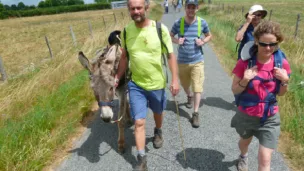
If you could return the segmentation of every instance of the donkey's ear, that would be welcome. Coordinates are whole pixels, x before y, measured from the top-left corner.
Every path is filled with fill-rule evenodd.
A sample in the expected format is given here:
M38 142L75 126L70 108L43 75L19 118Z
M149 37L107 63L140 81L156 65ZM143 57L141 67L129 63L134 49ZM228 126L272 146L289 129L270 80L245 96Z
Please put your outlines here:
M78 57L79 60L82 66L85 68L91 73L91 65L89 61L85 56L82 51L80 51Z

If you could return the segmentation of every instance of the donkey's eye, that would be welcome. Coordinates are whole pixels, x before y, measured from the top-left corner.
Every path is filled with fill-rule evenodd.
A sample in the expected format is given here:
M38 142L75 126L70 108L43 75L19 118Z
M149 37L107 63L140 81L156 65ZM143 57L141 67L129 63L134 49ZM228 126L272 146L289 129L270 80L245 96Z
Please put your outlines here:
M109 90L109 91L113 91L113 87L112 86Z

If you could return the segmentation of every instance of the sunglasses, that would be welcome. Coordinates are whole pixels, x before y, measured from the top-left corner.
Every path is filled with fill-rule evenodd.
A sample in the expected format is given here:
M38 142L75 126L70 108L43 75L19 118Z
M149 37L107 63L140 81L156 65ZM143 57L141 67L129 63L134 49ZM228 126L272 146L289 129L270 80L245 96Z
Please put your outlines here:
M258 42L259 45L263 47L268 47L266 46L273 47L278 45L278 42L270 43Z
M253 14L256 16L261 17L263 15L261 14Z

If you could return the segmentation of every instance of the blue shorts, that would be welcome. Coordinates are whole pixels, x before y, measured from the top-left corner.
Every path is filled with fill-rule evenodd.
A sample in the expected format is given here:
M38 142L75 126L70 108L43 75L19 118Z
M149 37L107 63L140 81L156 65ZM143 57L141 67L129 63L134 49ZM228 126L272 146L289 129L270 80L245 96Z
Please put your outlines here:
M132 81L131 80L128 84L129 100L131 111L131 115L134 120L143 119L145 119L147 114L148 109L148 105L153 112L153 113L162 114L166 106L166 94L165 89L155 90L149 91L145 90L138 86Z

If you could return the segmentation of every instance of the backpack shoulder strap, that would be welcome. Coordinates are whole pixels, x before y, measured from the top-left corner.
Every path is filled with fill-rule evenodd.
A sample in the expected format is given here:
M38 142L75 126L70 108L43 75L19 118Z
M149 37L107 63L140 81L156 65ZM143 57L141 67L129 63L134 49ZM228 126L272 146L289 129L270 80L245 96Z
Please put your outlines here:
M197 33L197 37L200 38L201 34L201 19L198 15L197 17L197 21L198 27Z
M161 23L157 21L154 22L156 22L156 26L159 39L160 39L161 45L161 46L165 48L167 55L168 53L168 49L162 38L162 32Z
M274 66L278 68L282 68L283 62L283 58L287 59L286 58L286 57L284 53L279 49L276 51L275 50L274 57Z
M129 62L129 54L127 48L126 35L126 27L125 27L123 32L124 46L126 53L127 59Z
M256 65L256 56L252 56L248 61L248 68L251 68Z
M182 17L180 23L180 36L183 37L184 37L184 25L185 19L186 18Z
M274 57L274 66L278 68L282 68L283 66L283 58L287 59L286 58L286 57L284 53L279 49L276 52L275 50ZM276 85L275 92L278 93L279 93L280 89L280 87L281 81L277 79L276 80Z
M169 58L168 51L168 49L165 43L163 42L162 35L161 23L157 21L155 21L156 23L156 27L159 39L160 39L161 44L161 49L163 49L162 47L164 47L165 48L167 57ZM163 59L163 63L166 67L165 66L166 80L167 85L168 83L168 75L167 66L167 62L163 52L162 53L161 55Z

